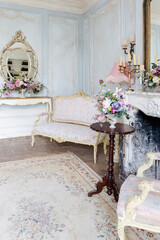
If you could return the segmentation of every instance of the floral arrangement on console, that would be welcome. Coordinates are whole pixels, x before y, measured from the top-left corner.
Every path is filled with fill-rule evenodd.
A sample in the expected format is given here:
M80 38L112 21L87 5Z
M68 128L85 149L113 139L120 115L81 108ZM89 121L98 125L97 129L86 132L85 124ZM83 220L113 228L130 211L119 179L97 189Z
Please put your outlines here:
M132 108L133 107L129 104L127 104L125 103L124 94L122 93L122 89L120 89L116 88L115 92L110 92L112 91L108 89L106 90L102 89L102 90L97 96L97 104L98 110L102 113L98 115L96 115L96 120L97 120L103 117L104 119L107 118L108 118L108 120L111 124L111 126L109 127L114 128L115 126L116 120L117 118L121 118L123 115L127 118L125 119L130 119L130 111ZM99 80L100 85L103 87L107 86L105 85L103 80Z
M35 79L31 78L28 78L27 75L20 75L20 77L18 78L14 78L10 80L9 80L3 84L2 89L0 89L0 93L4 95L6 97L8 97L10 93L14 91L18 91L18 93L23 94L25 92L27 92L31 94L36 94L40 92L44 87L44 85L39 82L35 82Z
M150 72L144 72L138 76L141 77L142 77L142 82L144 89L148 87L148 88L152 90L156 90L160 85L160 65L153 63L152 62L152 67Z

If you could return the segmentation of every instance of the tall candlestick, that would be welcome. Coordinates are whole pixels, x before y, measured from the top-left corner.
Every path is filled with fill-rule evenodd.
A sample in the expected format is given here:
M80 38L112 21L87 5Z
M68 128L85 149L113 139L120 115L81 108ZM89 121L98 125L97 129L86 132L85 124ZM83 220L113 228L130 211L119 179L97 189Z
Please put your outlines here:
M127 46L127 41L128 40L124 39L122 41L122 46Z
M131 34L130 37L130 42L135 42L135 38L134 34Z
M120 66L122 66L122 57L121 55L120 62Z
M131 60L131 56L129 51L128 53L128 60L130 63Z
M157 66L157 56L155 56L155 63Z
M136 57L134 53L134 65L136 65Z
M125 67L125 58L123 56L123 67Z
M138 65L140 65L140 55L138 55Z
M144 65L140 65L140 70L143 71L144 69Z

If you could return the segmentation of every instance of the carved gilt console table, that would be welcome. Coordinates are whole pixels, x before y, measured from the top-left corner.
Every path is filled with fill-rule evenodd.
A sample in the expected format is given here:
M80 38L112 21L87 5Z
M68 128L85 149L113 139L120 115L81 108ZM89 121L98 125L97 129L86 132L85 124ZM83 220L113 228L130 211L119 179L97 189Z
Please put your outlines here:
M52 110L52 99L54 98L50 97L27 97L25 98L0 98L0 105L4 104L7 105L12 105L10 106L18 105L23 106L27 105L31 105L40 104L38 103L46 104L46 108L47 112L51 112Z

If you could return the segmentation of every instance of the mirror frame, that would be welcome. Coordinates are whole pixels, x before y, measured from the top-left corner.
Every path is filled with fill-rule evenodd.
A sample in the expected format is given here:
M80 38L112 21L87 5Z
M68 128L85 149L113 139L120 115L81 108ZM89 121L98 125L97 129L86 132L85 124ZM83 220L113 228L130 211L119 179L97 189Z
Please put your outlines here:
M145 67L146 71L150 71L150 52L151 46L150 48L151 40L151 22L150 15L151 17L150 10L150 5L152 0L144 0L143 3L143 37L144 35L143 42L143 55L144 69Z
M15 48L12 48L13 45L18 42L18 43L22 43L27 48L25 49L24 49L27 53L30 52L32 53L35 61L34 67L33 64L31 67L35 69L34 73L32 77L33 78L35 78L38 72L38 61L37 56L35 52L29 44L30 43L26 42L26 38L22 31L21 32L20 30L16 32L14 36L13 36L11 41L7 43L7 44L2 50L0 54L0 73L4 79L4 81L8 82L7 76L5 74L3 70L4 67L8 67L7 63L8 59L8 57L6 58L6 62L4 65L2 58L3 60L3 55L4 55L6 51L13 51L11 50Z

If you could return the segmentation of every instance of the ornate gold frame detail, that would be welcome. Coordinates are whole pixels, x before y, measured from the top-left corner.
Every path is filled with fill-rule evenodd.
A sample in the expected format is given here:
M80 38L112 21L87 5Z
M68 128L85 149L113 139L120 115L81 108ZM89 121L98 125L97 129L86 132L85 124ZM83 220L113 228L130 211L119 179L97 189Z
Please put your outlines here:
M34 58L34 65L31 65L31 68L35 68L33 69L35 70L33 75L32 78L35 78L37 74L38 70L38 61L37 56L34 50L33 49L26 40L26 38L22 31L18 30L12 38L12 40L6 44L6 45L2 50L0 54L0 73L4 79L6 81L7 81L7 77L4 72L3 69L5 67L7 68L8 57L7 57L4 65L3 61L3 57L7 50L8 51L12 52L15 48L12 48L13 45L18 42L18 43L22 43L27 48L23 50L26 52L27 56L29 54L27 53L32 53ZM30 60L30 57L29 58Z
M150 39L151 35L150 30L151 32L151 28L150 11L150 5L152 0L144 0L143 5L143 58L144 66L146 70L146 71L150 71L150 45L151 41Z

